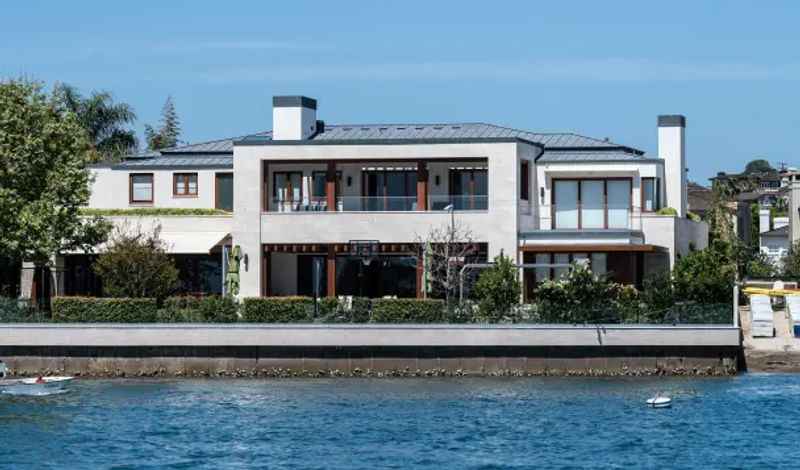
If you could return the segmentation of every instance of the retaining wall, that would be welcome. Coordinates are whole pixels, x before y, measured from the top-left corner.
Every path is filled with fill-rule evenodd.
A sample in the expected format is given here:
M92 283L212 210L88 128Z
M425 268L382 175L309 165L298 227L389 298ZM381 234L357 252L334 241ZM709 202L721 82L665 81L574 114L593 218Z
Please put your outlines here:
M719 375L736 373L740 344L740 329L729 326L627 326L503 325L313 325L99 324L0 324L0 355L15 375L62 373L85 376L398 376L407 375L595 375L686 374Z

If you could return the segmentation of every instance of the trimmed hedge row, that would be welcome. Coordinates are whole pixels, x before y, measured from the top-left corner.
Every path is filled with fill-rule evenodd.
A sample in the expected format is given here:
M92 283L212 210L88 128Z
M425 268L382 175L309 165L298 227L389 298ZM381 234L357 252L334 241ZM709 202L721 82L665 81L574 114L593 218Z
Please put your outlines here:
M54 297L51 302L52 318L54 322L107 322L132 323L155 322L158 318L158 307L155 299L111 298L71 297Z
M213 296L200 298L194 297L171 297L166 299L162 308L158 307L155 299L73 297L55 297L52 302L52 317L54 322L108 322L131 323L153 322L174 323L208 322L297 323L435 323L447 321L446 309L443 300L353 298L349 301L331 297L320 299L316 305L311 297L279 297L245 298L241 304L230 298Z

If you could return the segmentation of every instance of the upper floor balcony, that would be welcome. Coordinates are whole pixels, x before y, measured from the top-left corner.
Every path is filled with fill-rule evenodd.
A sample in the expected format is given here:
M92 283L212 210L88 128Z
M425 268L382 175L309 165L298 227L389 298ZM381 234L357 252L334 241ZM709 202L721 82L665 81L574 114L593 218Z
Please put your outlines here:
M362 212L420 212L485 211L489 210L488 169L487 161L473 159L466 161L456 160L399 162L340 162L332 161L323 163L275 162L265 163L263 192L264 200L262 210L267 213Z

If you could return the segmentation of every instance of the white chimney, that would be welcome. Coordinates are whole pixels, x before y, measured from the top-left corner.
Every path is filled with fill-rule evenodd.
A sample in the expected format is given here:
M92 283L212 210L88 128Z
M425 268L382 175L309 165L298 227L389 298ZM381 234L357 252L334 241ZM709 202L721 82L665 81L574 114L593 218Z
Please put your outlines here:
M685 141L685 132L686 118L682 115L659 115L658 120L658 156L664 160L664 176L665 200L666 206L675 208L681 218L687 214L687 187Z
M273 96L273 140L302 140L307 139L312 136L317 132L317 126L316 115L317 103L314 99L303 96Z

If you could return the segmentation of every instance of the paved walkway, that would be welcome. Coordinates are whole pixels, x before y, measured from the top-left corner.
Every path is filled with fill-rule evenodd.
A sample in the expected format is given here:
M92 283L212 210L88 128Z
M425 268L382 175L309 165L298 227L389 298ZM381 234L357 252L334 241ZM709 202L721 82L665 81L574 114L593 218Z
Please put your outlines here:
M792 333L789 316L785 310L780 310L773 312L773 318L775 330L775 336L771 338L765 337L752 338L751 333L751 317L749 307L740 307L740 323L742 327L744 353L749 371L777 371L800 372L800 338L795 338Z

